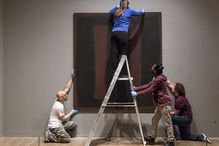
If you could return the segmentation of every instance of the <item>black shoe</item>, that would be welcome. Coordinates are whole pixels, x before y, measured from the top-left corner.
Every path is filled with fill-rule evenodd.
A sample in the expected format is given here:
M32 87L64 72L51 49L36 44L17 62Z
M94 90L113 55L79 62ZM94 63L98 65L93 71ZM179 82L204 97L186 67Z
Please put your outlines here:
M175 139L173 139L177 142L179 142L183 139L180 137L175 137Z
M154 138L151 136L146 136L148 137L144 137L144 139L146 142L146 143L151 145L155 144L155 138Z
M167 146L175 146L174 142L168 142L164 145Z

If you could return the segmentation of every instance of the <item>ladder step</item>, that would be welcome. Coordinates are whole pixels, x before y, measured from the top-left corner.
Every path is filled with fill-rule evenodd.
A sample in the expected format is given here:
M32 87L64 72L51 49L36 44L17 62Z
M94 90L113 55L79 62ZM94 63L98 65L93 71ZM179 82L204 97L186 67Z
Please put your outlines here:
M129 77L121 77L116 80L129 80ZM131 77L130 80L133 80L133 77Z
M136 107L135 103L133 102L112 102L110 103L104 104L101 106L106 107Z
M132 102L108 102L108 104L113 105L134 105L136 103Z
M110 105L106 104L108 105L101 105L104 107L137 107L134 105Z

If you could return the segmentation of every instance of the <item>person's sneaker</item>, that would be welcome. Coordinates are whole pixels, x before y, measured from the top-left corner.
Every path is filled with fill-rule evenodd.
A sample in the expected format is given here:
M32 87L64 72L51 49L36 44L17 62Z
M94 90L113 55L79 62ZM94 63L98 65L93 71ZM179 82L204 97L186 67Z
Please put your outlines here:
M182 140L181 137L175 137L175 141L181 141Z
M144 139L146 142L146 143L151 145L155 144L155 138L154 138L151 136L146 136L148 137L144 137Z
M49 138L49 134L47 130L45 133L44 139L44 143L46 143L50 142Z
M211 143L212 143L208 137L203 133L202 132L203 141L204 141L210 144Z
M56 143L57 141L55 135L51 132L49 128L48 127L45 133L44 139L44 143Z
M175 146L174 142L168 142L164 145L167 146Z

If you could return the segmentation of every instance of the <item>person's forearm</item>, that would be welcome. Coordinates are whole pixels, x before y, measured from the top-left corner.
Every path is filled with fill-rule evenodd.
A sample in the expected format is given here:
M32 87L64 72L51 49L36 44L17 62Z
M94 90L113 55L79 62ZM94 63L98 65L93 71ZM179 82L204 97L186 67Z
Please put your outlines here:
M148 93L152 92L156 89L155 88L154 86L149 86L149 87L139 91L137 91L137 96L140 95L144 95Z
M168 79L166 82L166 83L168 87L171 91L172 93L174 89L174 84L172 84L172 82Z
M135 91L143 90L149 87L149 85L147 84L144 85L135 87Z
M131 13L131 15L139 16L143 14L143 12L142 11L138 11L132 10Z
M65 114L64 121L69 121L69 120L71 116L71 114L67 114L66 116Z
M150 85L151 87L152 82L152 81L147 84L140 86L135 87L135 91L143 90L149 88Z
M67 95L70 91L71 87L73 83L72 79L70 79L66 85L65 89L64 90Z

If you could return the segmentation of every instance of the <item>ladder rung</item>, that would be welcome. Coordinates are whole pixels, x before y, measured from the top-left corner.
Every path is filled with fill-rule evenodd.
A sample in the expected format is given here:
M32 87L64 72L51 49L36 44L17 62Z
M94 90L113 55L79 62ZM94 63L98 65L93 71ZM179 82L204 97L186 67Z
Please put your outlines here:
M136 103L132 102L108 102L108 105L134 105Z
M133 80L133 77L129 78L130 77L121 77L116 80L129 80L129 79Z
M108 103L101 106L105 107L136 107L136 106L134 102L112 102L110 103Z
M106 104L108 105L101 105L104 107L137 107L134 105L110 105Z

